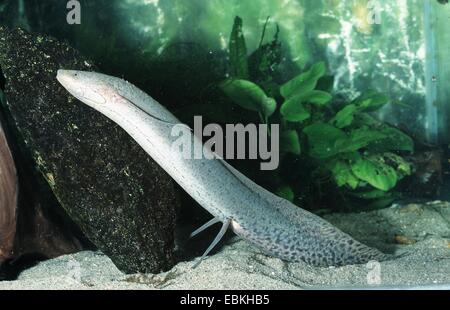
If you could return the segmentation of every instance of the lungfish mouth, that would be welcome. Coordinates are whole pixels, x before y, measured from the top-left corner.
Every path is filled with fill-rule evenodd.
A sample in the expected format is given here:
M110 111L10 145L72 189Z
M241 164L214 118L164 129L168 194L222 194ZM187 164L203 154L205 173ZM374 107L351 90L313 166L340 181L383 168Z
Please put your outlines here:
M102 95L101 91L108 91L108 89L104 89L101 85L91 85L83 81L81 76L77 71L69 70L58 70L57 75L57 79L61 85L75 97L81 101L88 103L93 104L101 105L107 102L106 98ZM86 85L83 85L84 82Z
M72 94L75 96L75 94L76 94L78 98L78 95L82 97L83 93L83 88L79 86L76 86L79 84L76 78L77 78L77 74L75 71L67 70L58 70L57 73L57 77L56 77L60 84Z
M63 70L61 69L57 71L57 80L64 86L74 85L75 83L75 78L77 75L74 71L68 70Z

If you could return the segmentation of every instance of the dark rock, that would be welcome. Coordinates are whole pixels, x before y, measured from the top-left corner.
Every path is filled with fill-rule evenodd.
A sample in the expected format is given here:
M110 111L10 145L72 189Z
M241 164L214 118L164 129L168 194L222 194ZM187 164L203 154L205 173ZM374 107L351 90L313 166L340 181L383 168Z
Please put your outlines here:
M0 27L0 64L6 79L5 93L8 101L7 106L17 126L39 169L67 214L79 225L84 234L124 272L156 272L170 268L173 264L175 213L176 202L172 180L123 130L103 116L71 97L55 80L57 69L94 70L94 66L76 51L67 45L49 37L32 35L20 30L8 30Z
M0 250L0 280L2 280L3 264L4 260L10 268L22 266L14 263L24 255L28 257L44 257L51 258L87 249L95 249L60 206L44 178L38 171L30 153L21 139L15 138L20 136L14 126L10 114L5 111L3 91L0 89L0 121L3 131L0 135L1 163L3 171L0 175ZM3 75L0 75L0 87L4 90Z

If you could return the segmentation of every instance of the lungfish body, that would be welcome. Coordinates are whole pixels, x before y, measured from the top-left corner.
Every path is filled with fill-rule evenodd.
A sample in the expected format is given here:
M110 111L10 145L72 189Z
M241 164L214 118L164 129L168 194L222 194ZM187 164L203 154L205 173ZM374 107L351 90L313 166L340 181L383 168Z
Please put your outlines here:
M302 261L315 266L335 266L364 263L373 260L385 260L388 256L375 249L366 246L359 242L321 218L296 206L290 202L275 195L256 184L210 151L204 149L205 155L204 159L187 159L181 151L176 150L173 146L178 138L173 132L179 132L180 126L185 126L192 148L202 148L202 142L193 133L165 108L149 96L131 84L121 79L97 73L76 71L58 70L57 79L73 96L106 116L123 128L181 187L212 215L213 219L192 234L196 235L214 224L221 222L222 227L218 235L202 257L203 259L220 240L230 227L235 234L245 239L268 254L289 261Z

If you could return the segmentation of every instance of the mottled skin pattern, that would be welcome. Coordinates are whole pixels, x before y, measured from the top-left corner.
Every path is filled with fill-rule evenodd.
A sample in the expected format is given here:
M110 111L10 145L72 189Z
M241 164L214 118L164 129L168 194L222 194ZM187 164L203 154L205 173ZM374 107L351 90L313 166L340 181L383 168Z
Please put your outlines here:
M274 195L248 179L232 167L226 164L231 171L254 193L265 202L262 212L259 217L251 212L237 218L232 227L235 233L248 240L267 253L288 261L298 262L302 261L315 266L336 266L365 263L372 260L382 261L388 259L390 256L359 242L321 218L294 205L290 202Z
M233 231L270 255L289 261L302 261L315 266L335 266L364 263L373 260L383 260L389 257L375 249L370 248L360 243L319 217L300 208L260 187L222 160L217 158L213 160L201 159L192 160L184 159L172 146L179 133L173 135L172 131L179 122L172 114L146 94L126 81L97 73L60 70L57 77L61 84L78 99L100 112L118 124L131 135L144 149L180 186L217 219L226 224L230 224ZM201 141L194 136L188 128L183 128L187 130L192 147L201 146Z
M281 216L264 223L272 226L260 227L261 222L255 219L246 226L245 224L237 225L233 230L244 238L250 241L267 253L285 260L297 262L303 261L311 265L324 267L327 266L340 266L344 265L366 263L372 260L382 261L388 258L388 256L375 249L366 246L358 242L346 234L319 218L312 218L299 220L294 222L294 218L288 221L289 217ZM290 225L287 228L279 227L286 224ZM257 227L252 229L249 227Z

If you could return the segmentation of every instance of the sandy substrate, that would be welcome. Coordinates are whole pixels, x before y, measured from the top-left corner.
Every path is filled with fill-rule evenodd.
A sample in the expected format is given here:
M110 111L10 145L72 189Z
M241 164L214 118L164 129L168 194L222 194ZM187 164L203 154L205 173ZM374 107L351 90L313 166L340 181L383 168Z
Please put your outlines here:
M155 275L123 275L104 254L91 252L83 252L47 261L23 272L16 281L0 282L0 289L287 289L383 287L428 286L450 285L450 203L433 202L426 205L417 205L395 206L389 209L365 213L340 215L336 214L325 216L326 219L365 243L402 256L394 260L380 263L374 262L366 265L348 266L336 268L316 268L300 263L287 263L275 258L268 257L244 241L234 238L217 253L206 260L196 269L192 269L193 262L182 262L168 272Z

